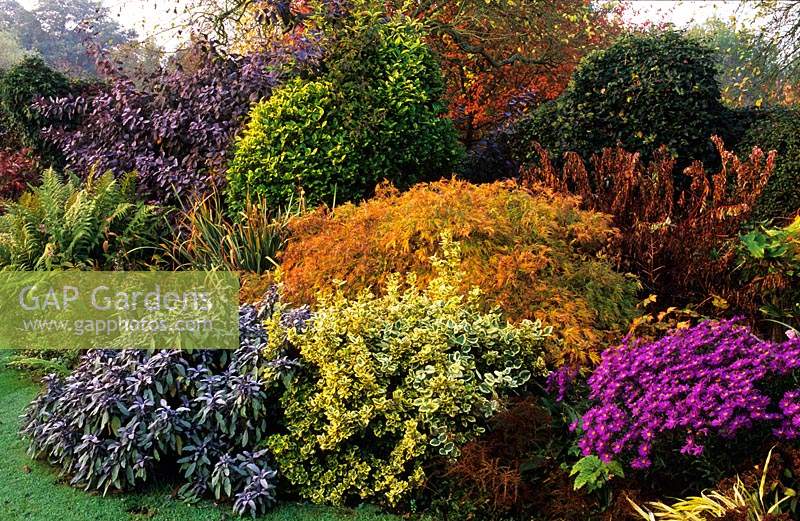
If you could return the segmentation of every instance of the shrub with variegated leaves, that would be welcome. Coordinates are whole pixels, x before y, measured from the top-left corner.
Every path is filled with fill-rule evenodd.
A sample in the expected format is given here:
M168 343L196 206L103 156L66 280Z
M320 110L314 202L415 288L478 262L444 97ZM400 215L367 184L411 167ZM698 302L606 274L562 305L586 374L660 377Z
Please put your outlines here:
M283 396L287 433L273 436L268 441L281 472L310 501L339 504L360 499L395 505L409 499L426 480L425 466L435 458L456 458L462 445L486 430L490 418L500 409L502 397L525 387L532 377L544 374L543 343L551 328L526 320L511 326L497 310L483 313L477 288L466 296L460 291L462 273L458 273L458 248L448 240L443 242L444 258L433 259L437 275L421 290L412 276L389 278L383 296L377 297L365 290L350 299L341 291L319 295L314 317L305 330L287 329L287 339L299 352L305 367ZM270 338L282 350L281 325L276 317L267 326Z

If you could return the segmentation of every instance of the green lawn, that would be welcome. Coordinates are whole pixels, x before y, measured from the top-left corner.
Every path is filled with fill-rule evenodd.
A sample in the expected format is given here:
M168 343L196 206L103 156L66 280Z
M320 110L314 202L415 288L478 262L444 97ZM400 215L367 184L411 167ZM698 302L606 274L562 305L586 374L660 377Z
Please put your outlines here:
M56 472L45 464L31 460L25 452L26 445L17 435L20 414L37 392L37 386L14 371L5 367L5 357L0 357L0 457L0 520L70 521L196 521L237 519L231 512L229 505L217 506L209 502L191 506L170 497L171 491L168 487L153 487L149 490L133 494L119 494L103 497L72 488L60 481ZM399 518L370 510L357 510L337 509L300 505L284 505L261 519L265 521L395 521Z

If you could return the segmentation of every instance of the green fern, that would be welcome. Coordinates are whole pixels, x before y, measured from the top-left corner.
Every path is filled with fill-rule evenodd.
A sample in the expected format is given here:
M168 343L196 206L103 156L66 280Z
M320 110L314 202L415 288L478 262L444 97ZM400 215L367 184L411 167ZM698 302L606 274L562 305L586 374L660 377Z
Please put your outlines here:
M130 175L118 180L110 173L99 176L89 176L83 184L74 176L62 177L52 170L44 172L42 184L7 207L6 214L0 217L0 266L4 269L32 270L55 269L109 269L134 267L152 255L159 219L155 207L136 200L134 177Z

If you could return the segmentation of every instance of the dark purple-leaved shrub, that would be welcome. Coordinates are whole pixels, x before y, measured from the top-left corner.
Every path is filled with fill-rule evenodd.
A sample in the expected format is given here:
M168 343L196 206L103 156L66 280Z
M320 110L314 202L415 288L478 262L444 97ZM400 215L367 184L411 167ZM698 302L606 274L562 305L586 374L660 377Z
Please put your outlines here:
M263 356L267 335L260 323L266 314L279 312L273 291L258 307L247 305L240 308L240 348L234 351L193 351L92 350L87 353L76 370L64 380L51 376L46 379L46 389L27 409L22 432L30 441L30 453L61 467L74 485L106 492L110 489L128 490L159 474L178 474L183 482L180 494L189 501L205 495L231 499L236 513L262 514L275 500L276 471L271 468L269 455L259 448L266 436L274 432L279 418L279 399L282 383L299 366L299 362L278 348L273 357ZM302 308L285 312L290 327L303 328L311 313Z
M474 183L493 182L499 180L519 178L519 163L513 159L506 142L505 131L501 129L494 132L472 145L458 168L459 177Z
M656 451L676 442L682 454L700 456L706 444L714 439L731 440L750 431L763 429L779 438L794 439L800 437L800 392L790 377L800 369L800 338L790 338L783 342L763 341L735 320L703 322L691 328L675 330L655 343L629 338L619 346L603 353L602 361L588 381L593 406L574 427L584 431L579 444L585 455L595 454L605 461L616 459L627 461L635 468L648 468Z
M499 180L519 178L521 164L519 160L520 155L515 148L519 148L518 137L520 118L535 110L543 101L538 94L532 91L525 91L509 99L506 110L503 114L504 122L484 137L476 142L471 144L463 161L459 168L459 177L475 183L493 182Z
M315 62L321 55L315 38L301 35L292 37L267 49L245 55L228 54L205 41L197 42L191 52L192 64L186 67L174 64L143 80L129 77L101 50L94 48L99 70L107 83L76 95L38 100L36 108L51 125L42 131L44 138L62 150L69 168L85 175L94 168L102 172L110 170L118 174L133 171L138 172L141 192L149 197L162 201L207 190L225 176L219 176L225 165L230 142L254 102L269 96L273 87L300 69Z

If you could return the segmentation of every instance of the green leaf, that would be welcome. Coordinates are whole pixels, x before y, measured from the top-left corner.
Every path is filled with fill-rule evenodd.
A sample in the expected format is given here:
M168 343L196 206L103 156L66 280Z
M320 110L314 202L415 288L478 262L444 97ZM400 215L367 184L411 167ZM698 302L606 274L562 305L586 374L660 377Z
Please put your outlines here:
M121 421L119 417L115 416L111 419L111 423L110 423L112 431L113 431L114 435L117 435L119 429L120 429L121 425Z

